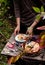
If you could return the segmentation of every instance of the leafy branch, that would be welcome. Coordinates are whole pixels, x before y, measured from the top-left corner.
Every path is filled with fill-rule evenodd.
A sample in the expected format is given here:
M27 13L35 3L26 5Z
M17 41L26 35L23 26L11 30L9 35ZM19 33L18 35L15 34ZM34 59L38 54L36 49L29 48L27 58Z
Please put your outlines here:
M41 20L39 19L45 15L44 8L42 5L41 8L35 7L33 7L33 10L37 13L38 13L36 17L37 20Z

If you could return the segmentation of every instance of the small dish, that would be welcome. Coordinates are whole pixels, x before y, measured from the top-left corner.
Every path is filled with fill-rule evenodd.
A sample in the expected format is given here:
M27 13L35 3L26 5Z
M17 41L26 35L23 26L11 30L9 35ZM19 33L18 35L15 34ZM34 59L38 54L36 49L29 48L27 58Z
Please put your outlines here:
M17 36L16 34L15 41L16 41L21 43L26 42L26 41L28 37L26 34L18 34Z

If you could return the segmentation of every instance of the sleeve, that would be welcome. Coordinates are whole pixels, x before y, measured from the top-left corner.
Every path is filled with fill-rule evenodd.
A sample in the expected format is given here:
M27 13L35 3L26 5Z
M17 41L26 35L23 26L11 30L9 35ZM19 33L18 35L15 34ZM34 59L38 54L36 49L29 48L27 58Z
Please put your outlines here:
M13 0L14 8L15 17L18 18L16 17L20 17L20 12L19 5L19 1L17 0Z

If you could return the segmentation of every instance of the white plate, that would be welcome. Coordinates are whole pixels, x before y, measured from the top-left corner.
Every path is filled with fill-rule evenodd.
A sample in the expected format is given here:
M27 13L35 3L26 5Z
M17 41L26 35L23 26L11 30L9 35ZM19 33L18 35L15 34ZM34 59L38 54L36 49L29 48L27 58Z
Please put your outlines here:
M21 34L17 34L19 35L16 35L15 40L18 42L22 42L20 43L27 41L23 39L19 40L18 36ZM25 36L28 36L24 34L22 34Z

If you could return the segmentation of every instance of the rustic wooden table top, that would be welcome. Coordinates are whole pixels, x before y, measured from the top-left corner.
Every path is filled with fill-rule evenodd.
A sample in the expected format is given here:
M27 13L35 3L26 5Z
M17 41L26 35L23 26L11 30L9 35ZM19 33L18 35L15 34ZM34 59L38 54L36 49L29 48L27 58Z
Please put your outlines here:
M22 53L23 52L23 48L17 45L18 43L15 42L15 37L13 33L12 35L6 44L1 53L2 54L12 56L16 56ZM11 46L11 47L10 48L10 46Z
M16 47L14 43L14 48L11 49L7 47L7 45L13 43L11 42L15 42L15 37L13 33L12 35L7 43L3 49L1 53L1 54L13 56L16 56L22 52L21 49L19 52L18 50L18 46ZM35 56L27 56L29 55L25 56L27 55L22 56L22 59L26 59L30 60L28 59L38 60L45 61L45 49L41 50L41 52L39 55ZM4 51L6 50L7 52L6 48L7 49L10 51L7 53ZM12 50L14 51L11 51Z

